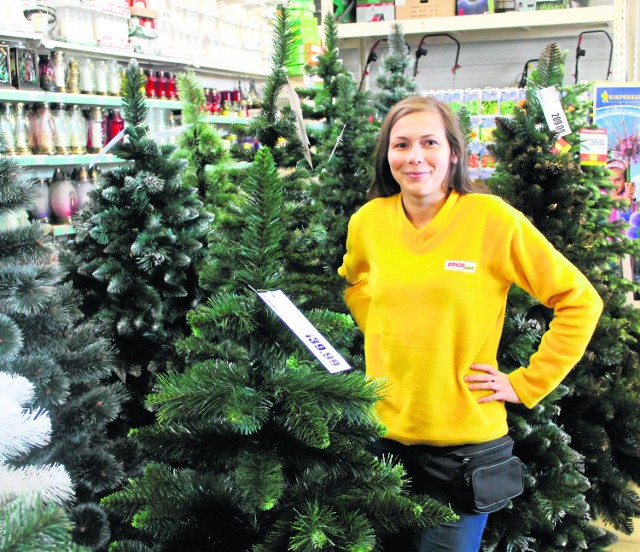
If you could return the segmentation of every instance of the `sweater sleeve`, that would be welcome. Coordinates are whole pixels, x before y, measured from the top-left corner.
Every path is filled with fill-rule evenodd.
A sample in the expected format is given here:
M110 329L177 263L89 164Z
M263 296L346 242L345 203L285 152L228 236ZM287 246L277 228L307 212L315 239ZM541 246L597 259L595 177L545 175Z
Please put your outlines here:
M521 367L509 375L512 386L526 407L531 408L557 387L583 355L595 329L603 308L603 303L597 292L584 275L550 244L546 238L519 212L511 238L510 257L507 270L514 283L536 297L540 302L554 310L554 317L542 338L538 349L530 358L528 367Z
M368 285L369 277L369 266L365 254L364 247L365 243L357 237L359 233L356 214L349 221L346 248L346 253L343 259L343 263L338 270L338 274L346 279L347 285L344 296L346 304L359 328L364 333L371 298Z

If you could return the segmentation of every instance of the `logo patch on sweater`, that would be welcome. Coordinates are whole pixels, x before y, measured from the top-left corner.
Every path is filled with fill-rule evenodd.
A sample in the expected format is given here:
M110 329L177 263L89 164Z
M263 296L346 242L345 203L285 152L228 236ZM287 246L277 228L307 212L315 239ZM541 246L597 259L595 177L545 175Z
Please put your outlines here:
M476 264L477 263L473 262L454 260L445 260L444 270L458 271L470 273L476 273Z

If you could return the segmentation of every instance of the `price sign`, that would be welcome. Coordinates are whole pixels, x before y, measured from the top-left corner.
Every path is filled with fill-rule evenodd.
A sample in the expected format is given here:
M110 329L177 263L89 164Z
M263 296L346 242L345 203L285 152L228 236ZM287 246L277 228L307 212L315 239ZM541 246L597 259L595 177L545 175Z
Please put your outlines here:
M324 366L329 372L334 373L348 370L352 368L280 289L273 291L263 291L257 292L259 296L285 323Z
M553 86L538 90L537 95L541 103L547 124L550 130L557 134L558 137L562 137L572 133L569 123L560 100L560 96L558 90Z

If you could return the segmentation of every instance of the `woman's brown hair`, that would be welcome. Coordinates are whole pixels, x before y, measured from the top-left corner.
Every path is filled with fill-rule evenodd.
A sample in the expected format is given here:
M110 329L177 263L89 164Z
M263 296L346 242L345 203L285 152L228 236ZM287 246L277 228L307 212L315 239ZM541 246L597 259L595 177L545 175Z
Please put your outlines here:
M487 192L484 188L474 183L469 176L466 139L458 119L446 103L442 102L431 96L413 96L400 101L391 109L383 120L374 155L375 168L373 181L367 193L369 200L379 197L387 197L400 192L400 187L393 177L388 161L388 152L391 130L397 121L404 116L417 112L426 111L434 111L440 114L444 123L446 137L451 149L451 154L457 158L458 162L452 165L449 172L448 190L454 189L461 194L476 192Z

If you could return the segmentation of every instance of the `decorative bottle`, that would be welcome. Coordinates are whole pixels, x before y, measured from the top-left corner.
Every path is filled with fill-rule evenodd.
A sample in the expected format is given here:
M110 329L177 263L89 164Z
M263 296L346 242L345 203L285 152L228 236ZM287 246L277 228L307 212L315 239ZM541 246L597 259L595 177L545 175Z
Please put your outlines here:
M2 104L2 113L0 116L0 132L4 140L5 146L5 155L16 155L15 138L15 116L14 116L11 104L7 103L8 104Z
M87 139L87 123L79 105L71 105L70 110L69 121L70 125L69 140L69 149L71 154L82 154L86 153Z
M95 64L95 69L94 73L95 77L95 93L99 95L107 95L108 91L108 67L106 61L102 60Z
M33 220L39 220L45 223L47 223L51 214L49 200L50 193L49 186L47 179L39 178L37 186L38 192L35 205L30 211L30 215Z
M49 103L44 102L38 112L36 123L36 153L41 154L51 154L55 153L54 138L54 132L55 128L53 116L50 109Z
M156 80L154 74L152 70L146 70L145 74L147 78L145 88L146 96L149 98L156 98Z
M70 217L76 212L78 204L77 193L72 181L60 168L56 168L53 175L50 187L50 198L51 210L57 221L64 224L70 223Z
M104 118L102 110L100 107L92 107L89 122L87 148L90 153L98 153L105 146L104 122Z
M29 123L25 112L23 102L16 103L15 128L15 139L14 141L17 155L30 155L32 152L29 146Z
M158 71L155 75L155 96L160 99L166 98L166 80L162 72Z
M89 196L91 191L95 188L94 183L91 182L87 168L81 167L77 173L76 182L76 189L78 204L78 210L87 205L91 201Z
M67 88L67 92L76 94L80 93L79 81L80 75L78 61L70 57L68 67Z
M53 55L52 63L55 89L58 92L66 92L67 78L67 71L64 56L64 52L59 50L55 50L52 55Z
M68 154L70 151L70 120L65 108L64 104L60 103L53 112L54 132L54 142L55 152L58 154Z
M122 117L119 109L114 109L111 114L107 121L107 142L109 142L124 129L125 125L124 117ZM124 143L124 138L123 136L119 141L119 143Z
M116 96L120 96L121 84L121 73L120 68L116 60L110 60L108 67L108 85L107 90L109 95Z
M57 90L55 82L53 66L50 58L47 54L39 56L39 78L40 86L43 90L52 92Z
M92 59L86 58L80 62L79 67L80 74L79 83L80 92L84 94L94 94L95 92L94 65Z

